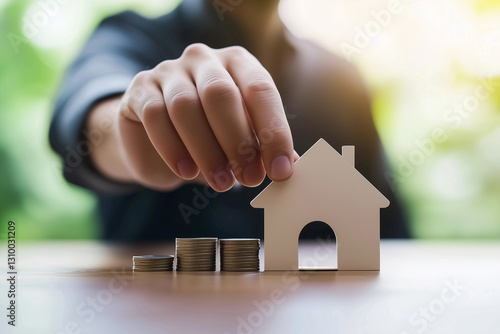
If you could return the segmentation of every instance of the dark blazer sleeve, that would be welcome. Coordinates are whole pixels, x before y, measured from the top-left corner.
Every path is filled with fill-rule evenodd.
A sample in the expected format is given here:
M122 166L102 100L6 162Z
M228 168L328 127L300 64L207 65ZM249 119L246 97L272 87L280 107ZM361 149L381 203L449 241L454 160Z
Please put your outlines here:
M125 12L103 20L88 41L67 72L57 96L49 133L50 144L57 153L62 157L64 177L70 182L97 192L112 193L130 192L137 189L138 185L124 184L112 181L99 174L90 162L89 155L92 146L88 144L99 140L99 133L88 134L84 129L86 116L90 109L99 101L108 97L124 93L134 76L140 71L154 67L164 56L159 38L154 32L157 28L154 21L142 17L132 12Z

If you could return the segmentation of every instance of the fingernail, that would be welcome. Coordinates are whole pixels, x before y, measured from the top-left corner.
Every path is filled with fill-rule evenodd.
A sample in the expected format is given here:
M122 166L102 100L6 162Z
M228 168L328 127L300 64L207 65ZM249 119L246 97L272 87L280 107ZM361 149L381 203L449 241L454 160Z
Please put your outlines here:
M191 179L195 177L198 173L198 168L194 161L190 158L182 158L177 164L177 169L182 178L187 179Z
M261 163L260 162L254 162L244 168L243 173L243 182L244 180L246 186L251 186L249 187L255 186L261 183L262 182L265 175L263 172Z
M271 167L271 177L276 180L280 180L288 178L290 175L292 170L292 166L288 157L284 155L280 155L276 157L272 160Z
M214 173L213 176L214 181L217 186L219 191L224 191L230 188L231 188L235 181L232 171L230 170L228 166L224 165L223 165L219 167L218 167Z

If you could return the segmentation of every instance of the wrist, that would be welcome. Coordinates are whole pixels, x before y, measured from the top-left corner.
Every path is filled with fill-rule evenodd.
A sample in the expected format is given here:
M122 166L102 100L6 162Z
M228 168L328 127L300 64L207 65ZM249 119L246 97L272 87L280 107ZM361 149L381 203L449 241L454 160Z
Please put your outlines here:
M104 176L114 181L129 183L134 182L132 176L126 167L126 163L119 151L119 136L116 116L121 98L117 96L102 101L96 104L90 111L87 117L85 125L85 131L96 139L91 143L90 156L90 160L96 170Z

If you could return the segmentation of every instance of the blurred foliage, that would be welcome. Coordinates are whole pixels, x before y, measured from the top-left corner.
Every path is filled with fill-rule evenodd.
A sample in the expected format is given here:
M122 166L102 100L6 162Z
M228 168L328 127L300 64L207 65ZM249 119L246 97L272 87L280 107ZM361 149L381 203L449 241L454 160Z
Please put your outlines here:
M94 210L96 201L88 192L68 184L62 179L60 159L52 151L48 143L48 129L55 95L65 70L88 36L103 17L127 9L133 9L151 17L159 12L166 12L176 5L179 1L149 1L146 6L138 1L117 1L75 0L60 3L56 0L29 1L25 0L0 1L0 93L0 186L0 221L15 220L18 224L19 238L30 239L77 238L95 238L98 234L98 226Z
M394 15L379 33L371 37L368 45L361 48L350 60L358 66L372 90L375 120L388 154L397 191L404 200L409 211L414 235L421 238L500 238L500 232L500 7L498 0L457 1L437 0L433 1L402 1L405 7L401 14ZM126 9L131 9L151 17L172 9L179 0L107 0L74 0L61 4L56 0L0 0L0 174L0 221L14 220L18 222L19 237L27 239L74 238L95 238L98 234L94 199L88 192L68 184L62 179L59 158L50 150L47 137L54 96L66 68L100 20L104 17ZM343 0L282 0L280 11L285 22L294 33L309 38L342 56L342 43L354 43L357 33L375 20L372 12L387 9L387 0L362 0L354 2ZM453 109L468 102L489 77L492 94L461 114ZM435 131L443 134L436 140Z
M469 238L500 239L500 2L496 0L446 0L389 2L384 0L360 0L351 2L340 0L321 1L281 0L283 18L293 33L312 40L330 50L346 57L360 69L372 92L375 121L392 169L386 173L408 209L413 235L418 238Z

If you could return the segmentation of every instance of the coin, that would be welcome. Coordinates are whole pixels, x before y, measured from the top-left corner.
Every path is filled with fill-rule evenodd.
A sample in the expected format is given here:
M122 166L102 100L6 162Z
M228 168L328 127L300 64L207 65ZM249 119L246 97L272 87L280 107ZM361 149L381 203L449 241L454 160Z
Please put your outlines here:
M260 239L248 239L236 238L234 239L223 239L219 240L220 252L221 271L258 271L260 268L259 254L260 246Z
M138 255L133 257L133 271L141 271L143 272L148 271L169 271L173 270L173 265L174 255Z
M216 258L217 238L176 238L176 260L177 270L182 271L215 271Z

